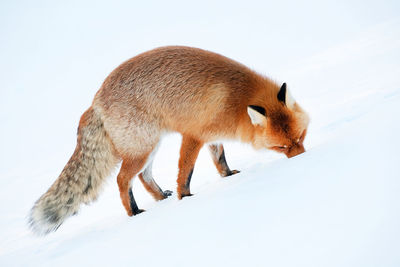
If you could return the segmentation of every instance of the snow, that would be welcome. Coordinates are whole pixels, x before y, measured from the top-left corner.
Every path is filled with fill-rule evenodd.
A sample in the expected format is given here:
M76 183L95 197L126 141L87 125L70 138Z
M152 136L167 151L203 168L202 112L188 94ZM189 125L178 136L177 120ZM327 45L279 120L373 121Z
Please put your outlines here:
M400 21L398 3L386 3L336 1L325 3L306 1L296 6L284 1L280 3L248 2L245 6L236 2L205 2L198 5L180 2L143 4L97 2L93 4L70 1L66 4L45 2L19 2L1 3L0 79L2 83L0 94L1 153L0 158L0 266L132 266L362 266L400 266L400 157L397 151L400 147ZM167 200L155 202L136 178L133 185L136 201L146 212L131 218L126 215L119 198L115 170L98 201L82 207L78 215L70 218L54 233L44 237L34 236L27 227L27 215L34 202L54 181L72 153L76 142L76 128L80 116L89 105L95 93L108 73L122 61L142 51L166 44L191 45L219 52L240 61L278 81L287 82L293 95L309 113L312 119L305 145L308 152L290 159L269 151L254 151L250 146L233 142L225 143L227 161L232 168L241 170L240 174L221 179L218 175L205 148L201 152L192 177L192 197L178 201L175 193ZM154 161L154 175L161 188L175 190L180 136L174 133L164 139Z

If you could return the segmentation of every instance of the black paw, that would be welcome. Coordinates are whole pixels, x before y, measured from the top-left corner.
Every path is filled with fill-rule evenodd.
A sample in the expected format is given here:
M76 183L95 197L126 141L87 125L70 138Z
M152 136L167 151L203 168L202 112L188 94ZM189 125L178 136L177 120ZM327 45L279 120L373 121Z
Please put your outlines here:
M181 199L185 197L189 197L194 195L190 193L187 194L183 194L180 196L177 197L180 199Z
M241 172L238 170L229 170L229 171L223 174L222 176L225 177L230 176Z
M165 198L166 198L172 195L173 191L169 190L165 190L164 192L163 190L163 194Z
M134 217L136 215L137 215L143 212L145 212L145 210L141 209L137 209L132 212Z

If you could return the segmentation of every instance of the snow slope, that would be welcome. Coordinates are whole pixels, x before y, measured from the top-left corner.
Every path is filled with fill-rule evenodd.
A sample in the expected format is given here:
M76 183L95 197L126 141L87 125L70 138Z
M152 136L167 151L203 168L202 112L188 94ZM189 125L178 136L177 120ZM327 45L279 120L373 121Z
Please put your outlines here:
M287 20L276 24L276 15L266 18L260 10L267 7L277 12L287 8L288 3L270 5L253 2L253 7L233 3L228 12L221 12L226 6L217 3L210 12L205 6L172 4L160 8L148 24L130 29L128 25L137 25L153 8L144 4L137 6L124 3L117 7L101 2L96 6L71 2L67 7L43 2L37 5L22 3L2 4L2 15L1 74L2 85L0 101L1 144L0 167L0 266L157 266L382 266L400 266L400 157L397 151L400 147L400 23L397 4L388 2L379 5L335 2L322 6L312 2L304 2L305 18L289 8ZM104 78L120 62L137 53L159 45L176 43L197 46L223 53L288 84L294 96L310 114L312 120L306 142L307 153L291 159L266 151L255 151L249 146L237 143L226 143L226 156L231 167L241 170L240 174L224 179L219 178L206 149L201 152L192 178L192 197L178 201L175 194L167 200L156 202L146 193L138 180L134 180L134 193L140 207L148 211L129 219L120 203L115 171L97 202L83 207L78 215L69 219L53 234L43 237L32 236L26 224L26 218L33 203L50 185L58 175L74 149L77 122ZM173 134L163 141L154 163L154 176L163 189L175 189L180 136ZM246 39L236 39L232 32L246 30ZM318 14L319 26L307 18L313 13ZM181 15L192 10L203 11L205 15ZM269 42L280 36L285 43L281 45ZM162 10L167 10L175 16L170 21ZM333 25L332 19L339 13L342 19ZM133 13L139 18L129 16L129 10L142 11ZM263 31L272 31L271 36L259 35ZM287 27L297 22L298 30ZM239 14L242 19L240 24L235 19ZM269 23L274 26L264 30Z

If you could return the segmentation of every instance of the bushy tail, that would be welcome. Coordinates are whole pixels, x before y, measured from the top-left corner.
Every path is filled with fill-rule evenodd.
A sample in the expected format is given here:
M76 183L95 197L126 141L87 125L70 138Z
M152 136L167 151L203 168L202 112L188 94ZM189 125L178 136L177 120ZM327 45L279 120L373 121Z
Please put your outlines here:
M90 107L82 116L79 124L77 145L75 151L58 178L52 185L45 194L40 197L36 202L31 211L29 221L30 227L35 233L43 235L56 230L64 221L64 220L78 211L81 203L88 203L96 199L99 191L104 181L118 161L114 151L112 143L103 126L103 123L99 115Z

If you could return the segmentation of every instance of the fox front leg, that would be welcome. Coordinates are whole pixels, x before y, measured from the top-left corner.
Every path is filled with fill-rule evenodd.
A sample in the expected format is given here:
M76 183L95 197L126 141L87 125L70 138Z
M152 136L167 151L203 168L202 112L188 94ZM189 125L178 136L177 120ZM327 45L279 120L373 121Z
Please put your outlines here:
M194 166L199 152L203 144L204 143L189 136L183 136L181 148L180 153L179 166L179 170L177 182L178 186L177 191L178 198L181 199L184 197L192 195L190 191L190 183L193 172Z
M152 174L152 168L153 160L151 160L148 164L144 171L138 176L140 180L143 184L146 190L153 196L155 200L162 200L172 195L172 191L168 190L163 191L160 187L155 181Z
M222 177L224 177L232 175L241 172L237 170L230 170L230 169L226 161L224 150L224 148L222 144L212 144L210 145L209 146L209 150L212 157L214 163L217 169L221 176Z

